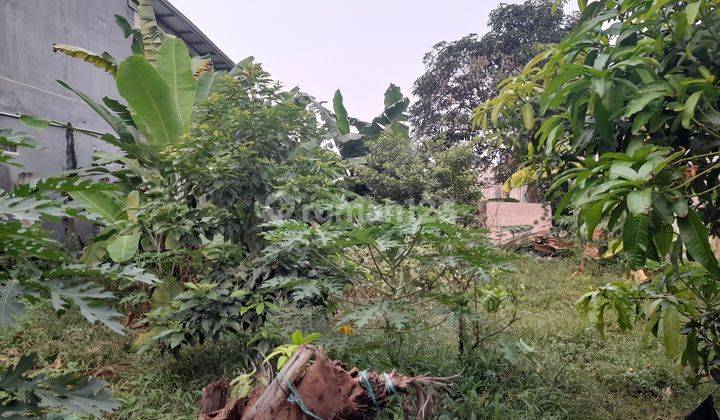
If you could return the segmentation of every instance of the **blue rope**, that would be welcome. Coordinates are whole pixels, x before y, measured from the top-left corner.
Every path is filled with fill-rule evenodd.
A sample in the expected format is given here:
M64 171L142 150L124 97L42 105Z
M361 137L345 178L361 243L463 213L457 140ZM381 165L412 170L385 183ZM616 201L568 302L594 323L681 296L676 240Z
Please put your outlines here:
M316 420L321 420L323 419L316 415L306 407L302 398L297 390L291 382L286 378L284 374L280 373L279 372L278 376L285 384L290 394L287 399L289 403L297 405L303 413L312 418Z
M360 371L360 382L363 387L372 401L374 406L378 408L378 403L373 389L369 379L367 370Z
M397 391L390 377L391 376L386 373L382 373L385 379L385 386L386 392L388 395L392 395L396 393Z

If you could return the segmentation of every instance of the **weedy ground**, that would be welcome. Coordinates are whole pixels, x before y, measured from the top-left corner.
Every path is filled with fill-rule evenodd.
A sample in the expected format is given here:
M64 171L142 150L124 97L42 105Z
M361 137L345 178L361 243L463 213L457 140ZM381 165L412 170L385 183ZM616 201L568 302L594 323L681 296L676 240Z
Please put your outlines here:
M574 258L547 260L524 257L516 262L517 271L504 279L518 288L520 300L516 307L521 319L495 341L463 358L457 358L454 329L447 327L417 335L405 347L403 373L448 376L459 374L451 387L440 392L438 418L584 418L676 418L686 415L712 390L709 386L694 389L687 385L673 363L666 359L657 345L642 346L640 331L620 334L612 322L604 340L580 319L574 309L574 302L584 292L619 278L622 274L612 266L588 266L584 274L575 274L579 262ZM13 362L19 353L35 351L48 363L48 370L94 374L107 380L123 407L111 417L120 419L197 418L201 387L220 378L232 378L246 368L243 345L231 340L184 351L178 360L158 353L139 355L132 350L132 336L118 336L100 326L89 326L79 315L70 313L59 319L46 307L37 307L17 327L0 333L0 363ZM341 357L348 365L387 371L393 369L383 348L344 348L330 352L332 356ZM535 349L534 359L522 358L512 364L498 351L503 341L521 339ZM393 410L386 410L382 417L393 417Z

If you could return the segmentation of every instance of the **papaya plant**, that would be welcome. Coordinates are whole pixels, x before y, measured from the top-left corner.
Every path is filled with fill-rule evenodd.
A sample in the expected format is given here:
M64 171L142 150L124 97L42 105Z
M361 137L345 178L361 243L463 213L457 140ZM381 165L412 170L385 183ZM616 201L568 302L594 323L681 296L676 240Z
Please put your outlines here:
M488 313L496 313L501 305L511 300L512 293L499 294L491 283L494 275L507 268L506 258L491 249L483 231L459 225L459 221L469 209L455 205L445 205L435 209L421 206L405 206L387 203L381 205L363 197L352 200L325 204L318 207L326 217L326 222L310 224L295 220L271 222L266 237L270 244L264 251L264 257L279 264L296 265L285 275L274 276L263 284L264 289L287 289L296 303L326 306L332 322L355 330L376 329L383 331L394 347L391 357L397 363L404 339L408 333L430 329L449 320L457 320L460 352L467 351L481 345L492 324L513 323L513 318L490 323Z
M69 183L60 178L52 178L26 186L20 186L12 191L0 191L0 328L12 327L26 314L27 306L48 301L59 316L72 309L77 310L90 323L100 323L119 334L123 334L122 315L110 304L117 297L104 287L109 284L116 288L139 283L154 285L158 278L133 265L122 266L107 264L91 266L83 264L61 246L41 224L72 215L73 209L50 196L54 191L93 192L102 191L106 185L96 182ZM21 418L32 416L44 416L58 411L99 417L116 409L118 405L105 387L105 382L94 378L77 378L72 375L49 377L42 373L31 373L38 363L36 355L23 355L17 363L0 368L0 409L4 417ZM18 147L32 147L33 141L25 135L0 128L0 144ZM0 163L18 165L8 154L0 151Z

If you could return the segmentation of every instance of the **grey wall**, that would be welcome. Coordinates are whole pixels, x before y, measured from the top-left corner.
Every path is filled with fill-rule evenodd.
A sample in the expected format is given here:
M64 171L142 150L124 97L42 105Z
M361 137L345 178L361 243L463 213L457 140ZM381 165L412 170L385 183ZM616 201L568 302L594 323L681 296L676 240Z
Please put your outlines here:
M37 115L99 132L109 132L109 128L87 105L57 83L59 78L98 101L107 96L118 98L112 78L104 72L76 59L52 52L53 42L79 46L99 53L107 51L119 60L130 54L129 41L124 39L113 18L115 14L125 16L132 24L134 15L126 0L0 0L0 112ZM65 129L51 127L47 131L39 132L23 126L14 118L0 116L0 126L26 132L37 139L41 148L35 150L21 149L16 160L26 167L0 170L0 186L14 185L20 172L30 172L37 176L63 170L66 162ZM75 139L77 160L80 166L87 165L94 150L108 149L107 145L75 132Z

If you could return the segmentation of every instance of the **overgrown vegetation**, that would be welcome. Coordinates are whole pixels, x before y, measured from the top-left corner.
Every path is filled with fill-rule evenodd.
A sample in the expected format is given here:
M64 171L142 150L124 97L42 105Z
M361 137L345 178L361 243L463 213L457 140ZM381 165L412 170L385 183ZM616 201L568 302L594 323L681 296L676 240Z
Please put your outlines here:
M501 56L500 66L477 68L483 79L472 128L483 140L473 139L434 121L445 118L442 109L419 125L433 137L416 139L407 125L409 101L394 84L385 92L383 113L368 123L349 116L339 90L330 109L298 88L287 91L249 57L228 73L214 71L208 58L191 58L184 43L158 28L150 0L141 0L139 30L115 17L125 37L132 38L131 55L123 60L64 44L53 48L94 65L112 77L122 98L97 101L61 82L107 122L114 132L97 137L115 147L114 153L96 153L90 166L39 179L0 194L0 402L3 416L88 415L122 418L197 417L199 389L218 378L232 379L232 395L247 395L254 371L278 372L304 343L316 342L350 366L450 378L453 386L437 389L433 407L438 418L592 417L597 418L672 417L690 412L720 378L720 345L717 328L720 267L708 238L717 233L718 167L717 4L709 1L581 0L579 21L552 12L549 1L501 7L492 15L494 31L478 43L480 53ZM496 249L478 227L473 205L480 196L475 164L493 155L488 147L510 155L523 166L508 179L508 186L545 183L560 200L555 217L571 217L580 241L608 238L605 266L570 258L542 261ZM79 251L55 242L44 224L63 218L83 219L97 225L97 234ZM508 23L515 14L544 18L522 29L521 45L506 56L504 48L515 36ZM454 69L452 51L465 49L465 40L431 58L433 66ZM0 130L0 144L32 148L30 136ZM624 269L643 270L643 284L622 281ZM20 120L37 130L49 126L44 118L25 116ZM499 80L527 61L520 73L498 84L498 96L487 99ZM404 414L398 402L380 414L391 418ZM622 334L640 323L646 336ZM16 164L2 151L0 164ZM531 60L528 53L539 48L545 50Z
M709 241L710 234L717 234L718 178L718 137L717 34L720 23L716 2L636 1L580 3L582 15L578 28L560 43L534 58L519 75L504 81L499 94L477 110L475 122L496 133L507 147L525 151L525 167L514 175L518 183L544 178L552 179L563 197L557 212L572 208L580 237L592 238L599 227L611 236L610 253L623 251L629 268L652 270L650 283L638 286L615 282L585 296L578 302L579 309L603 332L606 312L616 311L622 330L641 323L647 334L655 336L662 341L667 355L686 369L688 382L697 383L718 378L716 365L720 361L717 320L720 267Z

